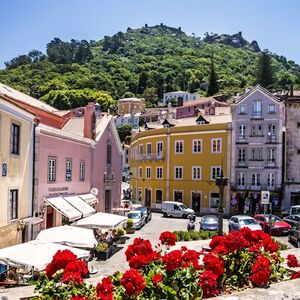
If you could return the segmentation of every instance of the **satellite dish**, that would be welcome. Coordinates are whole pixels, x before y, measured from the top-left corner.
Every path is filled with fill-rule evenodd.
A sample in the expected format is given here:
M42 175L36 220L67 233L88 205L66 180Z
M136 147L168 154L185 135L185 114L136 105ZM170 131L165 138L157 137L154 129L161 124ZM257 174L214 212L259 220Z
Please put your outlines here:
M96 196L98 195L98 189L94 187L94 189L93 187L90 191L90 193Z

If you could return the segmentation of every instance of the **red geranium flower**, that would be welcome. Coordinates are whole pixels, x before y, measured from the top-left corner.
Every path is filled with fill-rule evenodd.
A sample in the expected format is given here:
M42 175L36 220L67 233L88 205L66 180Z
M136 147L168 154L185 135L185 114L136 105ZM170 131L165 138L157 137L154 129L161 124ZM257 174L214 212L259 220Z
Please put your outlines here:
M153 285L154 284L160 283L163 279L163 278L162 274L155 274L152 278Z
M258 285L267 284L270 278L271 272L269 259L263 256L259 256L257 260L252 267L251 271L252 275L250 277L251 281L256 285Z
M162 259L167 271L171 271L176 269L182 266L182 261L183 263L182 256L182 252L179 250L175 250L166 254Z
M121 281L121 286L122 284L125 288L126 292L129 296L135 295L139 295L144 290L146 286L145 283L144 278L138 271L134 269L130 269L123 274Z
M209 270L213 272L217 277L218 279L224 272L224 260L215 256L214 255L209 253L203 259L204 265L206 270Z
M299 265L298 261L295 255L289 254L287 257L287 265L290 267L298 267Z
M98 300L98 298L102 300L112 300L114 299L113 295L114 287L110 278L108 277L102 279L101 284L100 282L98 283L96 288L97 298Z
M159 240L160 240L162 244L170 246L174 246L176 242L177 238L176 235L169 231L165 231L160 234Z
M206 271L199 277L199 281L198 285L202 288L203 292L203 296L206 298L215 296L219 294L218 286L217 277L213 272L209 270L210 271Z
M296 272L298 273L294 273L291 277L291 279L295 279L300 278L300 272Z

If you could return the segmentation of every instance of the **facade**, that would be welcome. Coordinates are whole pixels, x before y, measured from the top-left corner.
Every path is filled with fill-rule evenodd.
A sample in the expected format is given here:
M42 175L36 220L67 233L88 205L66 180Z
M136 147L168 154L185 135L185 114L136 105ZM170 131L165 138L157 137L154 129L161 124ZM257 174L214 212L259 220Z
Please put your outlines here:
M30 240L31 238L31 226L30 222L33 215L33 209L32 205L33 195L33 178L34 148L33 144L34 128L34 115L14 104L4 95L0 91L0 161L1 165L0 192L0 248L9 246Z
M130 183L134 198L142 201L145 206L160 208L163 201L181 201L199 213L205 213L216 212L217 204L219 195L218 188L215 183L215 178L219 176L222 168L226 177L230 177L231 155L231 115L224 117L210 116L206 117L205 121L198 121L203 117L178 120L166 120L155 129L146 130L133 136L131 144L130 162L131 176ZM224 212L228 213L230 209L229 196L229 186L225 191ZM155 124L147 123L148 128L152 128Z
M133 127L131 128L136 128L139 126L140 118L141 113L127 113L129 114L120 115L115 117L114 120L117 127L119 127L123 125L130 125Z
M182 103L178 105L180 106L189 101L201 100L200 99L200 95L198 94L192 94L188 92L184 91L177 91L173 92L163 93L163 99L162 101L164 105L166 105L172 100L176 101L176 103Z
M124 98L118 100L118 114L129 114L133 112L139 112L144 111L146 106L144 98Z
M260 86L256 86L241 97L232 105L233 131L232 192L232 202L236 203L238 212L248 211L253 213L260 208L261 191L266 190L270 191L270 196L274 209L279 209L286 205L282 202L283 156L284 110L284 105L279 99Z
M129 166L130 154L130 145L124 144L122 146L122 173L123 181L126 181L129 175L130 165Z
M285 192L284 192L286 204L286 209L290 207L290 205L300 205L300 139L300 95L289 95L286 101L286 110L285 108L286 116L286 155L285 178L284 182L285 184Z

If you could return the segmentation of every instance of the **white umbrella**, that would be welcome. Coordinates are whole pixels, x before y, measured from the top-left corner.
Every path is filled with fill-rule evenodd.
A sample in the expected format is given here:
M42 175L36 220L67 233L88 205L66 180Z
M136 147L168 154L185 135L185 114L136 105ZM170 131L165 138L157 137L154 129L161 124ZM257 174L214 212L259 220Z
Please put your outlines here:
M91 229L82 228L70 226L59 226L43 230L36 236L36 241L57 243L65 245L72 247L85 248L93 248L97 243L94 235Z
M99 212L95 214L85 218L83 218L72 224L74 226L89 228L101 228L112 229L121 226L123 226L126 222L128 218L120 215L105 213Z
M58 250L63 250L67 249L73 252L79 258L89 257L89 251L84 250L65 246L59 244L53 243L43 243L35 241L30 242L16 245L1 249L0 250L0 263L11 266L18 267L23 266L34 267L36 270L41 271L45 269L47 265L51 262L54 255Z

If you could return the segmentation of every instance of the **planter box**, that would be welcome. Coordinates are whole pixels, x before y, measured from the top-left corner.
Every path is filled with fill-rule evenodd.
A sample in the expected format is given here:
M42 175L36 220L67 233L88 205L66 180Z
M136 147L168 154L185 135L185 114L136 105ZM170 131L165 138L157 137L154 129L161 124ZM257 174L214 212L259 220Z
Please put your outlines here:
M135 228L126 228L126 233L131 234L135 233Z
M96 251L96 256L98 260L106 260L112 256L112 253L113 247L111 247L106 251L104 252Z
M117 240L117 244L125 244L126 242L126 238L127 240L126 236L119 236Z

